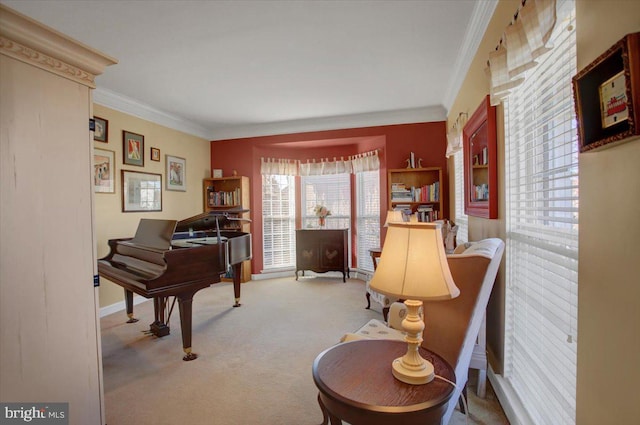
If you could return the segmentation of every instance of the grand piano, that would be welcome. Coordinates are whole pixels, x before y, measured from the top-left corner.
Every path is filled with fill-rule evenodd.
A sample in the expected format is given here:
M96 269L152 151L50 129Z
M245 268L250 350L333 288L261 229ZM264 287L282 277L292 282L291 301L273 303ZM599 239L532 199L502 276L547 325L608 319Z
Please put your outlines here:
M196 292L220 281L225 274L232 272L235 301L233 307L240 307L240 279L242 262L252 258L251 234L239 231L221 230L227 222L234 220L248 220L234 217L248 211L239 209L203 213L181 221L153 219L141 219L134 237L109 240L110 253L98 261L99 275L123 287L125 291L126 312L129 318L128 323L138 322L133 316L133 293L153 299L155 320L150 325L150 333L158 337L168 335L170 330L167 324L177 298L178 302L185 362L198 358L192 351L192 299ZM175 297L167 312L169 297Z

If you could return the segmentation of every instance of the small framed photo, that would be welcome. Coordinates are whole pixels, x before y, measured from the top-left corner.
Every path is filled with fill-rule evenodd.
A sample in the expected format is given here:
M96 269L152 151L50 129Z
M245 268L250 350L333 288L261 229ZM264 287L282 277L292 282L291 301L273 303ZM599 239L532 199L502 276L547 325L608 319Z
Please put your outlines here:
M178 191L186 191L186 159L169 155L166 155L166 172L167 190Z
M213 169L212 172L212 177L215 178L222 178L223 176L223 170L221 169Z
M121 170L122 190L122 212L139 212L162 211L162 178L161 174L149 173L127 170Z
M99 142L108 143L108 120L95 116L94 117L94 126L95 124L94 133L94 140Z
M160 149L155 148L151 147L150 149L151 159L153 161L160 161Z
M123 163L129 165L144 166L144 136L139 134L123 130Z
M94 148L94 191L97 193L115 193L115 151Z
M573 91L578 130L578 136L581 153L602 147L640 134L640 61L636 53L640 50L640 32L628 34L573 77Z

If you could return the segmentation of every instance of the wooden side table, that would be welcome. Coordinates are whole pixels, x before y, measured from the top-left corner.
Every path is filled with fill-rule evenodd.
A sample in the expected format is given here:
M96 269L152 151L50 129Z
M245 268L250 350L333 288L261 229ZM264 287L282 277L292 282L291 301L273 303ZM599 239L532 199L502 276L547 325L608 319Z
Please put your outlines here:
M358 340L337 345L322 352L315 360L313 366L313 378L319 390L318 400L323 413L323 424L340 425L343 420L352 425L381 425L385 424L402 425L419 425L439 424L454 389L452 385L437 378L428 384L420 385L409 385L398 380L392 376L391 362L405 353L408 346L404 342L388 340ZM420 348L421 356L433 363L436 374L455 383L455 375L453 369L443 358L428 350Z
M373 263L374 273L377 268L377 259L381 256L382 248L377 247L379 248L373 248L369 249L369 252Z

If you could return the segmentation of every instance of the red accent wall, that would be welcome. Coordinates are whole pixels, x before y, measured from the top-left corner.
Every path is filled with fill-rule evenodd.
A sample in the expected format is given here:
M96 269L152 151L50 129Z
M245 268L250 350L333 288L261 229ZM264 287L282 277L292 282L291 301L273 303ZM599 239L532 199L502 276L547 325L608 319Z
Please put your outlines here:
M223 176L230 176L233 172L250 178L251 192L250 216L252 220L251 227L253 247L252 273L259 274L263 267L262 242L262 214L260 162L261 158L280 158L299 159L303 161L324 158L333 159L378 149L381 163L380 176L381 192L381 226L386 216L387 204L387 169L406 168L410 152L414 152L416 159L422 158L422 167L441 167L443 171L443 180L441 184L444 218L449 216L447 161L445 157L446 147L446 121L437 122L406 124L276 135L211 141L211 169L223 169ZM356 267L355 249L352 249L352 264ZM352 236L355 240L355 226L352 225ZM382 228L382 238L386 229ZM353 239L352 248L356 247Z

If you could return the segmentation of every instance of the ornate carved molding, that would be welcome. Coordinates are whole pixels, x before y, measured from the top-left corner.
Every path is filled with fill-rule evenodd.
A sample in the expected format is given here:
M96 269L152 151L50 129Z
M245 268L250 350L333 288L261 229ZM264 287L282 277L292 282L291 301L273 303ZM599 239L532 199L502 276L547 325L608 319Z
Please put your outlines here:
M16 59L72 80L95 89L95 75L89 73L52 57L36 51L19 43L9 40L4 37L0 36L0 53L12 57Z

